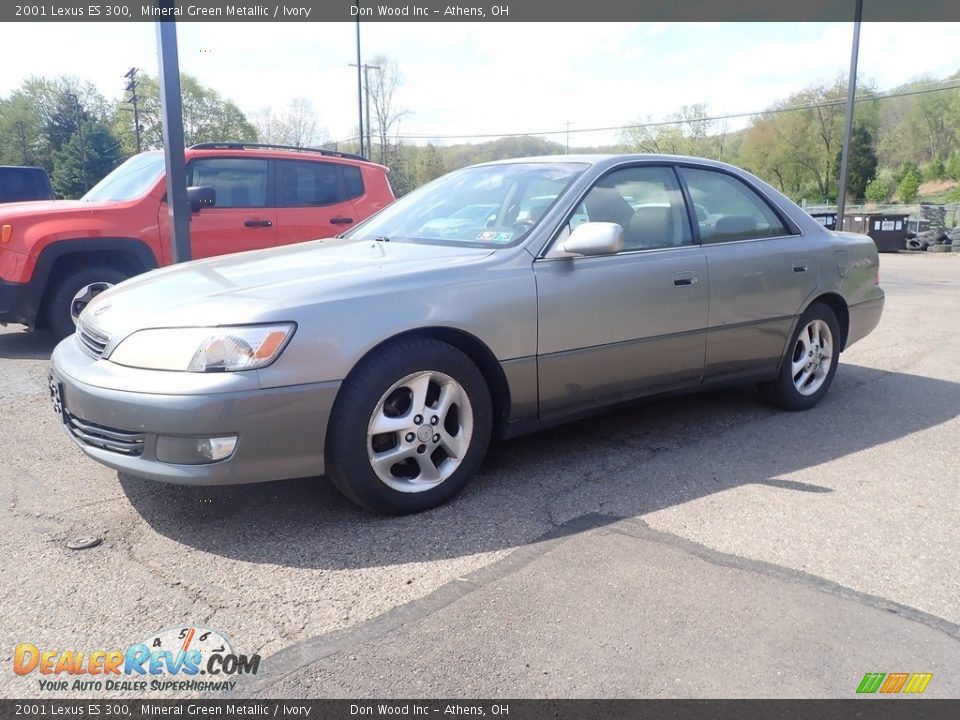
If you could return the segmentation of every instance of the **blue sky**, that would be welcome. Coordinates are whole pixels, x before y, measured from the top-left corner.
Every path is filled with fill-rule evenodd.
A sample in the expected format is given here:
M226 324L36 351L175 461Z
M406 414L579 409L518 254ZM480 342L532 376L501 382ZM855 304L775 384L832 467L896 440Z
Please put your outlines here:
M706 102L711 113L722 114L757 110L800 89L848 72L852 24L776 23L665 24L595 23L397 23L361 23L364 61L381 52L397 62L405 79L395 102L410 113L400 123L400 132L431 136L557 130L621 125L643 117L662 118L687 103ZM356 71L347 65L354 60L354 25L347 23L180 23L181 68L235 101L249 114L269 106L280 108L296 96L311 99L331 140L356 135ZM154 24L28 23L6 27L0 94L6 94L29 75L71 74L92 80L108 98L120 97L124 83L122 75L132 65L157 73ZM862 28L860 71L884 89L923 76L941 76L960 70L960 23L912 24L867 23ZM573 133L570 144L611 142L616 133Z

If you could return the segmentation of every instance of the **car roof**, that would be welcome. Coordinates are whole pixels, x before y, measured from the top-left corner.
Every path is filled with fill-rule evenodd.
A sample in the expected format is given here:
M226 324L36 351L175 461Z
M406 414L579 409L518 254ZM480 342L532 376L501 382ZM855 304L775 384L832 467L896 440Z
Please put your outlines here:
M474 166L483 166L520 163L525 162L550 163L579 163L606 167L626 162L665 163L691 163L736 171L743 174L742 169L732 165L714 160L699 157L679 155L634 153L608 154L576 154L548 155L512 158L481 163Z

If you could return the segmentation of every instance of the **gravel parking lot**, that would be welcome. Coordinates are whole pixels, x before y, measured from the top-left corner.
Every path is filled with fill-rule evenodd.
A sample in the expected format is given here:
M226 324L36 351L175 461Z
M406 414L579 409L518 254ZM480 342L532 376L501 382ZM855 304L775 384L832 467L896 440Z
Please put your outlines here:
M568 696L851 696L864 672L935 672L926 695L960 697L960 313L960 254L881 255L881 280L888 299L879 329L845 353L832 389L820 406L804 414L787 414L761 405L750 387L650 402L503 444L493 450L477 480L451 505L414 517L387 520L360 511L318 478L235 488L191 489L123 477L87 459L65 436L49 405L45 372L52 341L11 327L0 330L0 549L0 694L13 698L39 695L36 677L19 678L10 671L14 646L25 641L53 648L121 648L161 628L192 623L219 629L243 652L263 655L262 672L237 690L271 696L431 695ZM87 534L104 539L97 548L71 552L64 543Z

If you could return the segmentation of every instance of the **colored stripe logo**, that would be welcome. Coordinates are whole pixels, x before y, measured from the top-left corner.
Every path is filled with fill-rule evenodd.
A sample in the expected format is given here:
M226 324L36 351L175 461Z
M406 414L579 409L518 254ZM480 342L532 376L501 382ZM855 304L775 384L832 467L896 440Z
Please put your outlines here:
M855 691L859 694L873 694L878 692L884 694L895 694L899 693L916 694L923 693L933 677L933 673L866 673Z

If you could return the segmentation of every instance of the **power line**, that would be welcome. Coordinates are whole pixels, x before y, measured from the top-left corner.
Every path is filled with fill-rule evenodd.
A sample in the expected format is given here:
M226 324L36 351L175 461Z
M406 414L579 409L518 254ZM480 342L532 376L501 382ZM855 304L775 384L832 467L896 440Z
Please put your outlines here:
M403 139L461 139L515 137L553 135L562 135L570 133L608 132L628 129L658 127L724 120L767 115L844 105L846 99L839 99L747 112L742 112L691 119L668 120L645 123L633 123L625 125L588 128L568 129L568 128L538 132L519 132L497 133L465 134L456 135L416 133L398 134L397 137ZM858 103L946 91L960 88L959 84L943 85L933 88L868 95L854 100Z

